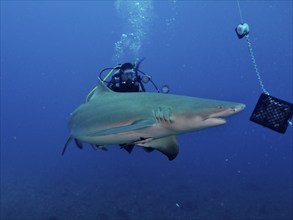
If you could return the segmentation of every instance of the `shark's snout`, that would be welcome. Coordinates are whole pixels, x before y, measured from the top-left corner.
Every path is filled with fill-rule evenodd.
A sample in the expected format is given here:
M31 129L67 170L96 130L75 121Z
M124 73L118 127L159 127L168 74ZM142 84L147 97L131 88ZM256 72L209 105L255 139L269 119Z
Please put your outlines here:
M236 105L226 106L218 106L218 108L219 110L209 115L209 118L223 118L237 113L241 111L245 108L245 104L234 104Z
M243 110L245 110L243 109L247 106L244 104L239 104L233 108L234 112L237 113Z

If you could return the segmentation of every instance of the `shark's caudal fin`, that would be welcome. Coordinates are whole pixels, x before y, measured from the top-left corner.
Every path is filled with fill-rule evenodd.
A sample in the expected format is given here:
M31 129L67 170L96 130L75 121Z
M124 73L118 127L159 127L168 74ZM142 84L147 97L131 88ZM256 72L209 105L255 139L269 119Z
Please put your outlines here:
M81 141L77 139L72 137L73 136L69 136L69 137L66 142L63 148L61 155L63 156L67 148L67 147L72 140L74 140L76 145L79 149L82 149L83 147L83 145Z
M73 137L69 136L69 137L66 142L63 148L61 155L63 156L66 150L68 145L73 139Z
M170 136L162 138L152 140L143 144L137 144L146 148L152 148L157 150L161 152L167 156L169 160L171 160L175 159L178 154L179 150L178 143L176 137L177 136Z

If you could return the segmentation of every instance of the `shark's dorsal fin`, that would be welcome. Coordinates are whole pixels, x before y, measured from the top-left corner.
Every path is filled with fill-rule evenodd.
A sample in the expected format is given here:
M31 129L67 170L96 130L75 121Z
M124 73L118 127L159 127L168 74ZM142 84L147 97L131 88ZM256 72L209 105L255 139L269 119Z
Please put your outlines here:
M99 78L98 80L98 84L96 88L94 93L93 94L90 99L91 100L95 99L97 96L105 93L113 93L113 91L108 88Z
M104 83L104 82L99 79L98 78L98 83L96 91L100 93L103 92L114 92L108 88Z

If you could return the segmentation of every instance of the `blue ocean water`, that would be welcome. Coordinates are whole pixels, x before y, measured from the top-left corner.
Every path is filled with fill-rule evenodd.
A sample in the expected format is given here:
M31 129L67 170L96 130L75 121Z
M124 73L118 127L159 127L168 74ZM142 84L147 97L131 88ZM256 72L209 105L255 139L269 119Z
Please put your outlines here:
M292 125L283 135L248 121L261 92L245 39L238 40L234 29L241 21L236 1L116 1L1 1L1 205L0 220L133 220L164 219L179 220L183 219L206 220L293 220ZM179 136L180 152L176 160L170 161L160 152L145 153L141 148L136 148L130 154L116 146L110 146L108 151L94 151L88 145L82 151L71 144L63 158L60 153L69 134L67 123L70 112L83 102L89 91L97 84L99 70L142 57L146 57L140 69L151 75L158 86L169 84L172 94L186 95L246 103L246 110L230 118L225 125ZM250 25L250 38L259 70L266 89L273 95L292 103L292 1L240 1L243 20ZM153 87L147 86L148 91L153 91Z

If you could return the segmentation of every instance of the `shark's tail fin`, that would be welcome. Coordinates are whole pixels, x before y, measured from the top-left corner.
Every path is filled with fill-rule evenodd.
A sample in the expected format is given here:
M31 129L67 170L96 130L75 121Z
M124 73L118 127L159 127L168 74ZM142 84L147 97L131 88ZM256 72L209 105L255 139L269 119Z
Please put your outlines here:
M69 137L66 142L63 148L61 156L62 155L63 156L66 150L68 145L73 139L73 137L69 136Z

